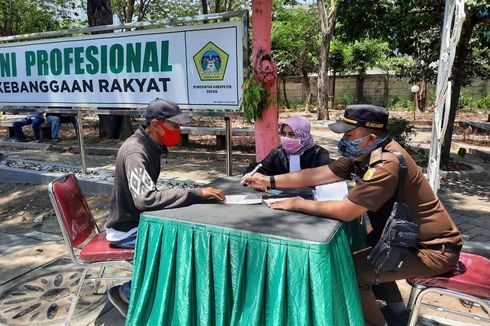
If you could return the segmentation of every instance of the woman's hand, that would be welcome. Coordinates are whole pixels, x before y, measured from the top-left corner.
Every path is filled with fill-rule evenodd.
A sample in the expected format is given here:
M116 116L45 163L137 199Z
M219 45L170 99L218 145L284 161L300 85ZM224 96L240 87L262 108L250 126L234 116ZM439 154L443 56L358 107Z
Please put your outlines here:
M241 183L245 185L250 186L258 190L266 192L270 185L269 177L263 175L259 173L255 173L253 176L245 175L241 178Z

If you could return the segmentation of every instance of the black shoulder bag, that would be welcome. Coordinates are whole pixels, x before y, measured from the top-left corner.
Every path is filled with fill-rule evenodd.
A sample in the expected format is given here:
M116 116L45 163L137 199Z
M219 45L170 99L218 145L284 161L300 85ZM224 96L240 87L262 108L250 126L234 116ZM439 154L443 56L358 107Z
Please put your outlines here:
M398 271L405 261L408 255L410 248L415 248L417 239L418 230L419 226L411 221L409 209L405 202L403 202L406 178L408 167L404 158L399 152L390 152L396 155L400 163L399 178L399 182L397 194L397 199L393 206L392 211L385 225L381 236L377 244L371 250L367 258L376 269L376 273L383 272L394 272Z

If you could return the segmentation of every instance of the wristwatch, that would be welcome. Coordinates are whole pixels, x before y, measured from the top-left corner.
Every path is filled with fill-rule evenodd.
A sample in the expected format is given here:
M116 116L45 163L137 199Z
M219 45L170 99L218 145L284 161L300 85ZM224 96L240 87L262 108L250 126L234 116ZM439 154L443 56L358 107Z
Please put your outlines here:
M276 188L275 177L273 176L269 176L270 186L271 189L275 189Z

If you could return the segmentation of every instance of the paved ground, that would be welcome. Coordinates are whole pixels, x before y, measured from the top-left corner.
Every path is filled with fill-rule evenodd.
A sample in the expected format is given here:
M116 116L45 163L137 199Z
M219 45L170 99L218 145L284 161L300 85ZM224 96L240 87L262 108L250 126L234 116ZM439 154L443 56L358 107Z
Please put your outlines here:
M54 325L61 324L74 288L79 270L59 258L65 254L61 239L49 233L32 232L12 226L0 224L0 299L0 325L16 325L29 323L35 325ZM466 180L442 180L439 195L461 230L465 239L490 243L490 196L487 174L486 178L480 176ZM211 180L225 173L224 160L185 159L177 158L168 161L168 165L164 164L163 177L168 178L203 180ZM107 303L105 295L98 294L90 296L92 288L85 289L88 298L81 306L76 320L78 325L124 325L124 320ZM47 152L43 149L34 149L21 153L13 149L6 149L9 157L21 157L25 159L38 159L42 157L44 161L59 162L62 155L64 163L78 164L79 156L68 153ZM314 133L316 141L328 149L335 158L336 144L338 137L320 124L315 123ZM114 157L99 156L90 156L89 167L113 169ZM428 133L422 128L416 139L417 146L427 147L429 142ZM480 159L467 159L483 167L487 172L490 168L490 163ZM405 299L408 298L409 287L403 281L399 283ZM241 174L246 163L234 164L234 174ZM105 288L101 288L99 292L103 292ZM43 304L37 306L38 301Z

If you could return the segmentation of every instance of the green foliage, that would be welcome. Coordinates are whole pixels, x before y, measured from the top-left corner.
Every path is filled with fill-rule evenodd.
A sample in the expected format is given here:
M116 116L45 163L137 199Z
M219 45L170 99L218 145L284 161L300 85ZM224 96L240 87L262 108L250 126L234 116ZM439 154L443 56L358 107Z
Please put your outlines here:
M394 70L398 73L400 77L404 77L408 78L410 84L414 84L422 80L428 81L435 81L437 76L437 72L433 66L427 65L423 59L417 59L413 57L405 55L400 57L394 58L392 61L392 66Z
M113 13L118 16L118 18L121 23L126 22L127 14L127 0L111 0L111 4ZM134 13L133 16L134 18Z
M468 90L464 89L463 89L460 94L458 105L458 107L459 109L471 107L472 101L471 95L469 94Z
M478 109L489 110L490 108L490 93L483 97L478 99L474 99L471 95L468 90L464 89L463 89L460 94L459 100L458 103L458 109Z
M246 1L240 0L207 0L208 7L208 11L211 13L225 12L230 11L234 11L244 9L244 6L251 5L251 4ZM181 0L173 0L177 3L181 2L179 1ZM196 1L192 1L198 3L202 1Z
M16 35L37 32L56 30L59 24L54 18L55 14L54 10L43 2L39 2L34 0L2 0L0 3L0 35L3 36Z
M274 57L274 61L276 62L278 73L278 75L288 75L299 74L299 67L294 64L295 63L295 59L293 54L288 51L280 49L273 51Z
M341 72L347 69L347 65L350 59L349 56L349 50L346 45L338 41L332 40L330 47L329 58L328 62L330 69L334 70L337 72Z
M132 19L131 21L159 20L160 19L197 15L201 13L201 4L202 3L190 0L169 0L165 1L135 1ZM127 19L127 12L128 0L112 0L111 2L113 11L118 17L121 22L126 21Z
M387 129L389 137L396 141L401 145L405 147L411 138L411 133L413 132L412 128L409 124L408 120L403 119L393 118L394 119L389 119Z
M340 96L336 96L336 103L335 103L338 109L339 108L344 109L347 105L356 104L357 102L357 98L352 93L348 92L343 92L345 93L340 94Z
M444 13L444 0L417 0L413 1L399 0L344 0L339 3L337 17L336 37L346 42L351 42L369 37L379 39L388 42L391 49L396 49L398 56L406 56L411 62L399 62L398 71L412 82L423 80L435 83L437 74L437 65L432 64L438 61L439 57L441 31ZM485 79L489 78L490 72L490 53L488 31L488 0L471 0L465 2L465 11L468 19L472 22L473 30L469 44L469 52L465 59L463 67L463 85L476 76Z
M56 18L59 24L58 29L71 29L80 28L88 25L88 21L82 21L82 17L80 17L80 12L85 11L87 7L86 0L77 1L75 0L55 0L56 5Z
M304 102L306 101L298 100L294 101L293 99L293 101L289 101L289 107L288 109L293 111L304 112L306 103ZM278 107L283 108L285 108L284 100L281 98L279 99L278 100Z
M479 99L474 102L474 107L480 109L486 110L490 110L490 94L489 92L486 96Z
M428 164L430 153L429 151L422 148L418 148L416 151L418 155L420 158L419 162L416 163L419 165L424 166Z
M190 16L196 15L200 14L201 7L199 2L194 1L190 0L172 0L168 1L157 1L149 2L149 5L145 19L148 20L154 20L166 18L170 18Z
M271 103L272 97L267 89L264 88L262 83L256 81L254 74L250 74L250 76L244 80L243 87L243 94L242 99L240 105L240 111L244 111L244 118L245 122L249 123L253 123L257 119L261 119L264 111L269 105Z
M368 68L377 67L386 69L389 65L389 61L386 59L389 52L388 43L376 39L366 38L365 39L357 40L350 47L350 59L349 66L351 71L356 71L360 74L365 74Z
M278 67L278 73L287 75L294 74L299 74L302 70L309 71L315 71L318 63L320 40L318 16L311 7L287 8L280 6L276 6L273 17L271 43L272 41L272 53Z
M430 105L436 102L436 97L435 90L430 90L432 89L428 88L427 93L427 103L429 103L429 108L430 106Z
M389 98L388 103L388 110L400 110L398 109L407 110L413 110L413 100L414 99L405 97L399 96L393 96Z
M69 14L71 10L75 9L75 16L77 16L77 6L77 2L73 0L37 1L35 0L2 0L0 3L0 36L6 36L42 32L81 27L82 23L80 17L76 18Z

